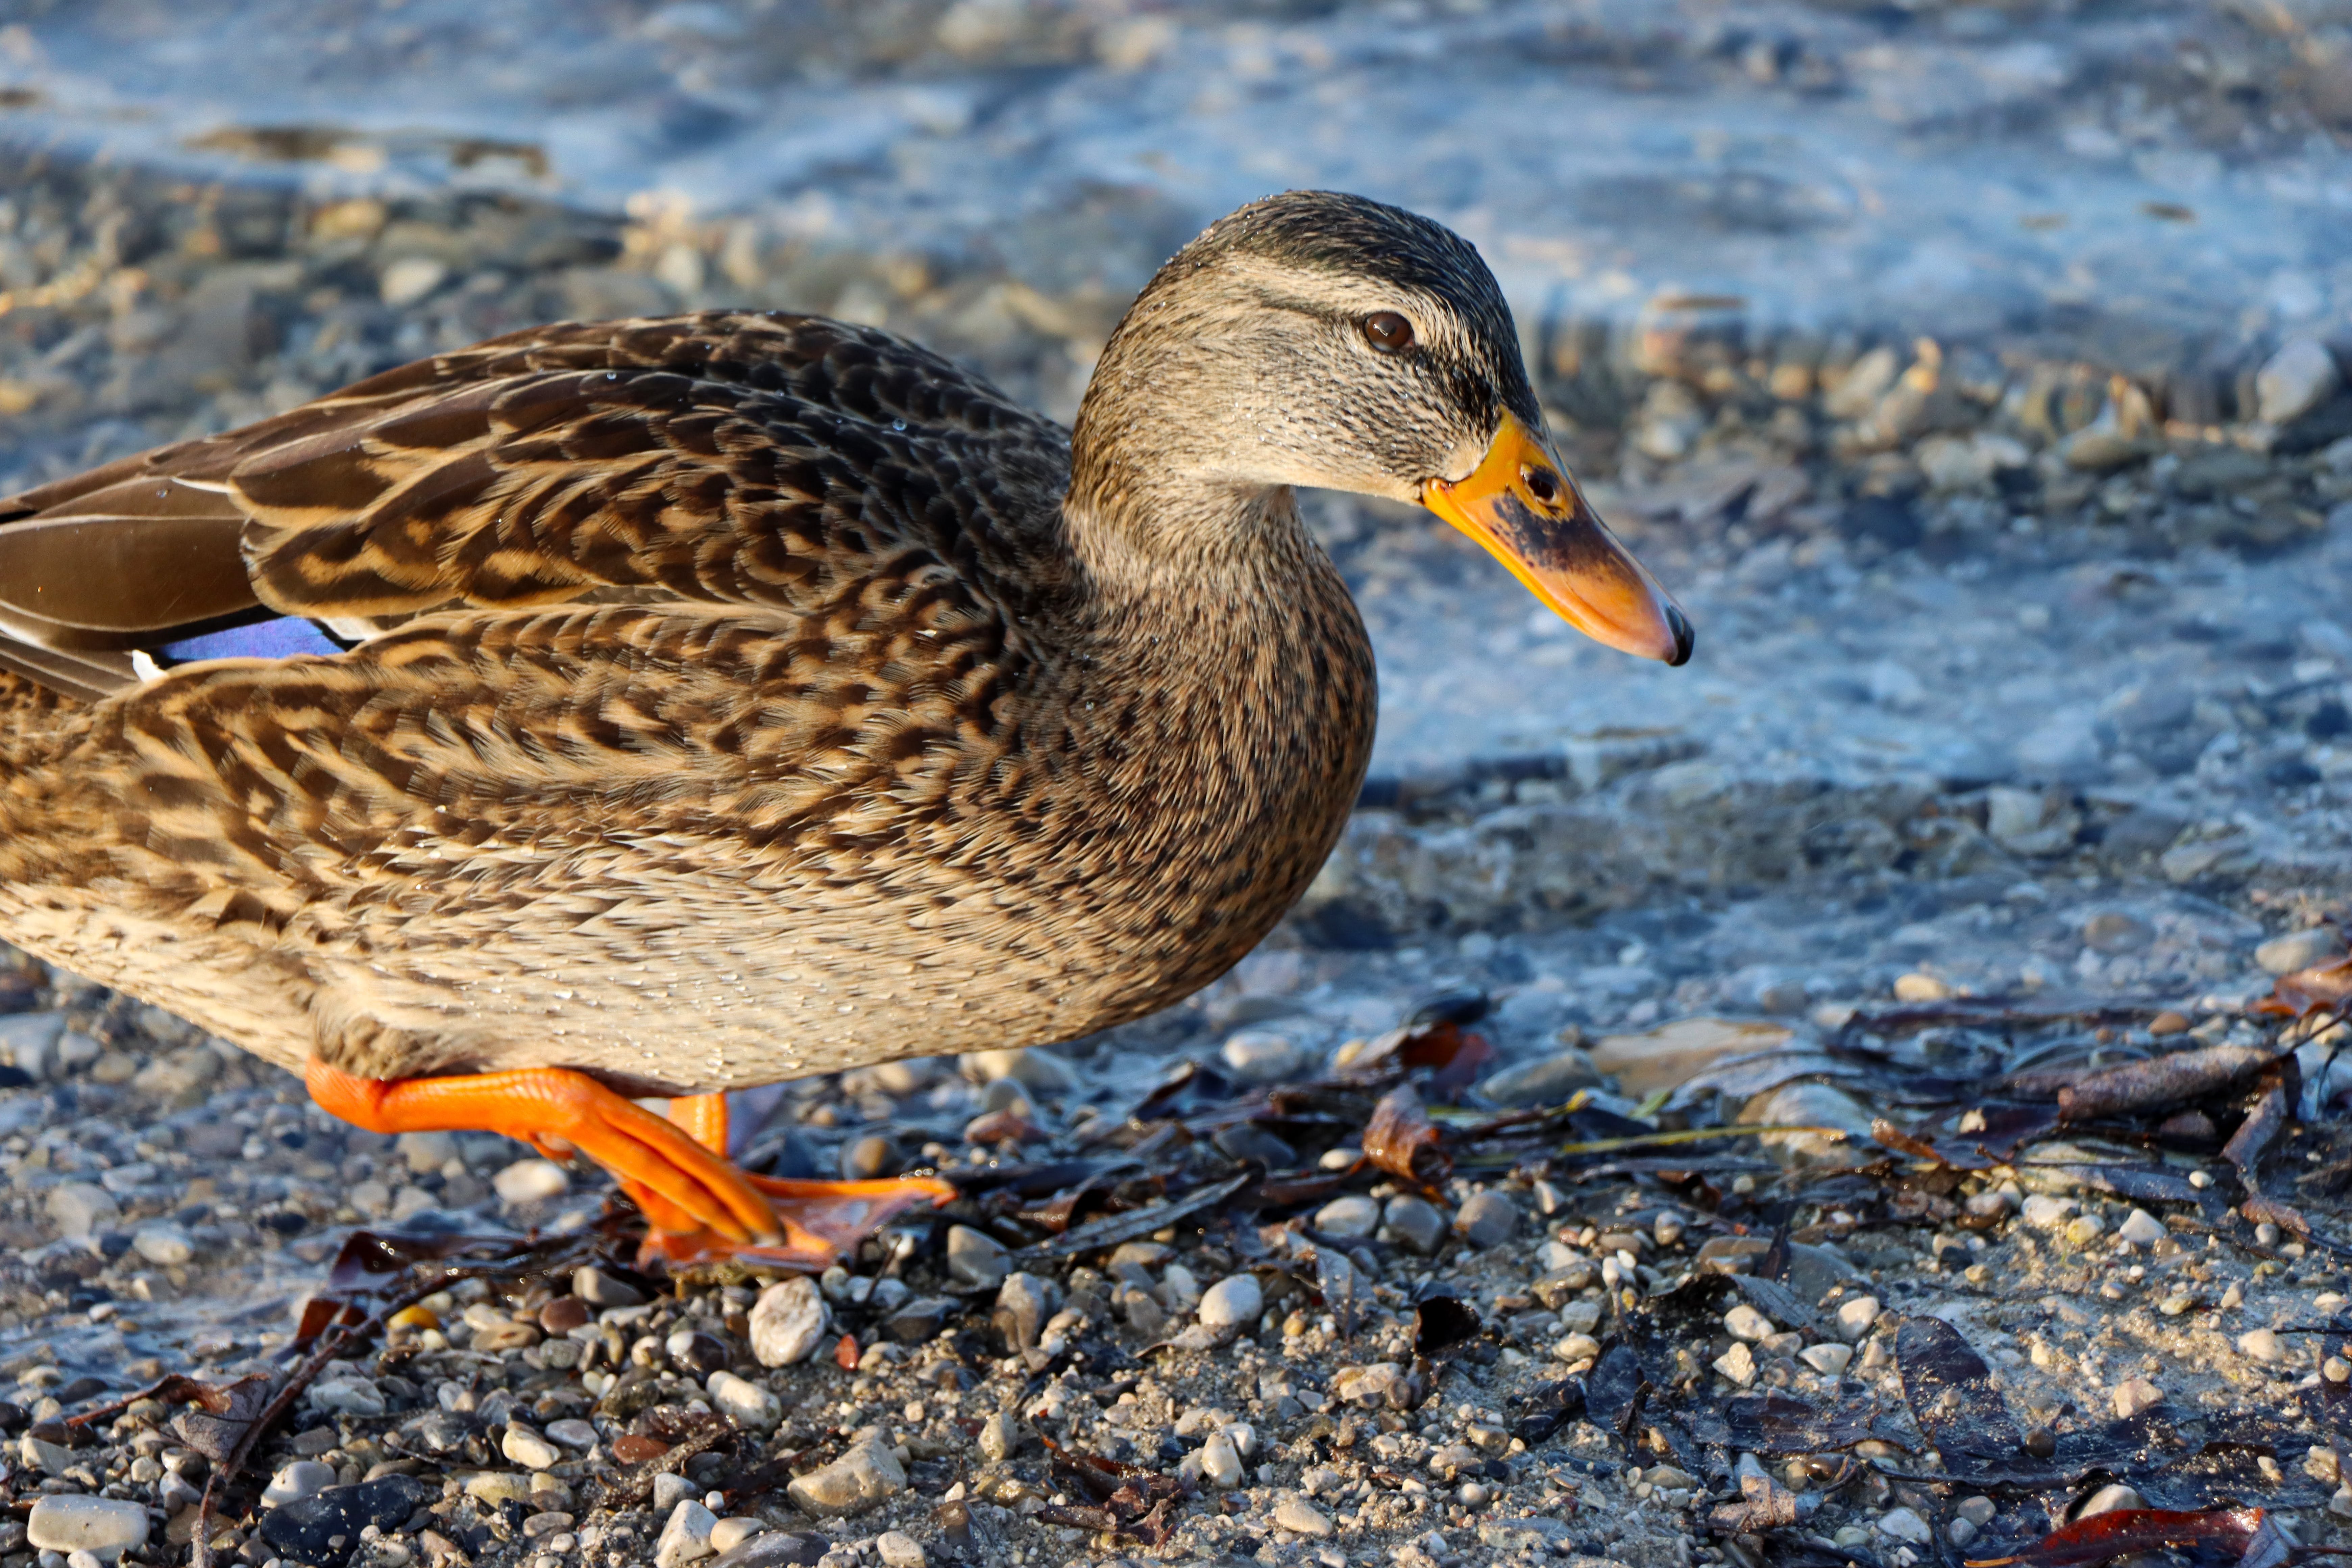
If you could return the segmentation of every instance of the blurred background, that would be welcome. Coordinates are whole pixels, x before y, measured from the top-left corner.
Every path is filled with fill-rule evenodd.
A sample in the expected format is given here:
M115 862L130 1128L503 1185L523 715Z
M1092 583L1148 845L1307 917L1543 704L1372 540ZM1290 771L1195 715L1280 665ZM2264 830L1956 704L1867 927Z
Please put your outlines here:
M1219 213L1278 187L1335 185L1417 207L1474 238L1505 283L1557 436L1601 508L1695 613L1701 653L1685 671L1635 665L1575 640L1474 549L1423 515L1310 497L1311 517L1360 594L1383 659L1382 741L1364 812L1301 917L1302 940L1344 947L1486 939L1614 909L1657 930L1603 942L1601 1011L1705 1002L1725 963L1769 992L1792 941L1784 915L1757 916L1753 950L1660 958L1697 900L1874 877L1927 912L1970 909L2027 871L2146 879L2157 889L2286 868L2335 877L2347 658L2331 564L2352 479L2352 405L2337 354L2352 339L2352 0L1226 0L1153 5L1124 0L13 0L0 26L0 484L26 485L153 444L239 424L415 356L545 321L740 305L819 310L904 331L1066 417L1121 309L1160 260ZM1812 931L1797 998L1888 979L1913 961ZM1937 961L2012 981L2077 957L1962 956Z

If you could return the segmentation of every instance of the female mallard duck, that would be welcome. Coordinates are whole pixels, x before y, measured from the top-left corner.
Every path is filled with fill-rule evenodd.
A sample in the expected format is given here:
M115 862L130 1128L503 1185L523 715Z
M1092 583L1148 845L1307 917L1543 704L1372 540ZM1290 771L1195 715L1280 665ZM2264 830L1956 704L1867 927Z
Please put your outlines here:
M1372 654L1342 580L1297 518L1292 487L1326 487L1421 503L1472 535L1568 621L1617 648L1680 664L1692 647L1688 623L1599 522L1548 448L1507 305L1472 246L1425 218L1349 195L1294 192L1220 220L1160 269L1108 342L1071 431L1013 405L980 379L889 333L812 317L729 312L530 330L387 373L247 429L159 449L0 502L0 933L48 960L173 1011L295 1072L335 1115L378 1131L488 1129L606 1165L662 1232L817 1262L893 1203L936 1195L938 1184L774 1184L743 1176L725 1158L723 1090L908 1056L1066 1040L1181 999L1245 955L1309 882L1339 834L1368 763L1375 714ZM667 1121L625 1096L677 1096Z

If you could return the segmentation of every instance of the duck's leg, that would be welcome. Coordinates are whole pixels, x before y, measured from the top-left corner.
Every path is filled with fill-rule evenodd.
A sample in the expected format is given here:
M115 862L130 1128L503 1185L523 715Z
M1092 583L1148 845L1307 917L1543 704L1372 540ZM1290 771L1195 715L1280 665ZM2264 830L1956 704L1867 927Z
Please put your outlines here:
M537 1068L465 1076L388 1080L356 1078L312 1058L306 1066L306 1085L322 1110L368 1130L380 1132L488 1131L525 1141L553 1160L576 1151L614 1173L658 1230L691 1232L737 1245L789 1237L763 1195L722 1155L716 1157L686 1131L577 1070Z
M821 1270L854 1252L857 1244L896 1215L918 1205L944 1204L957 1195L952 1186L931 1176L837 1182L788 1180L747 1174L742 1179L771 1200L784 1237L782 1244L731 1245L708 1233L695 1234L656 1223L658 1234L647 1237L647 1248L679 1262L725 1254L748 1261ZM668 1119L714 1152L723 1155L728 1144L729 1111L724 1094L671 1099L666 1107Z

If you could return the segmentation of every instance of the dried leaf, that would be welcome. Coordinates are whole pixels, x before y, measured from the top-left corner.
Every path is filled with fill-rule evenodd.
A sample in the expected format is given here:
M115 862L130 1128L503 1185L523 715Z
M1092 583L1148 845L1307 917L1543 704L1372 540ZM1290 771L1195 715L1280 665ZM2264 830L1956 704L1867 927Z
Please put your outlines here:
M1164 1227L1200 1210L1225 1202L1253 1180L1250 1173L1240 1175L1123 1214L1100 1217L1072 1228L1058 1237L1021 1250L1021 1258L1041 1259L1066 1257L1112 1247Z
M1408 1068L1426 1067L1435 1069L1428 1081L1431 1091L1448 1101L1480 1077L1497 1054L1484 1036L1467 1031L1454 1021L1441 1020L1409 1029L1395 1052L1398 1061Z
M2255 1005L2254 1011L2273 1016L2300 1017L2319 1010L2340 1008L2352 994L2352 954L2321 964L2310 966L2281 977L2275 984L2272 996Z
M1360 1274L1347 1255L1336 1247L1325 1246L1314 1248L1314 1261L1317 1272L1317 1288L1343 1340L1349 1339L1362 1315L1362 1287Z
M1820 1409L1796 1396L1776 1390L1759 1395L1738 1396L1726 1403L1722 1414L1725 1430L1721 1442L1727 1447L1768 1456L1783 1457L1844 1450L1868 1439L1886 1440L1888 1435L1874 1428L1872 1409L1866 1405Z
M1906 1317L1895 1334L1895 1352L1906 1401L1921 1433L1942 1453L1948 1471L1967 1479L1987 1472L2007 1471L2026 1461L2022 1436L1987 1364L1952 1325L1930 1316Z
M1443 1180L1452 1168L1451 1159L1439 1145L1439 1131L1432 1124L1417 1091L1404 1084L1381 1098L1364 1134L1364 1153L1381 1169L1409 1182L1425 1185Z
M1587 1390L1582 1378L1570 1378L1542 1385L1528 1398L1531 1410L1512 1426L1512 1436L1531 1449L1550 1439L1561 1426L1583 1415L1587 1407Z
M2244 1560L2265 1523L2265 1510L2256 1508L2196 1510L2119 1510L2065 1525L2023 1552L2009 1557L1969 1560L1966 1568L2082 1568L2119 1557L2169 1548L2200 1547L2229 1552Z
M2220 1089L2272 1063L2282 1054L2276 1047L2219 1045L2198 1049L2178 1052L2093 1073L2056 1091L2062 1121L2079 1121L2179 1103Z
M173 1427L187 1445L216 1465L226 1465L237 1453L256 1422L271 1402L272 1379L256 1374L240 1380L223 1390L215 1391L219 1398L202 1401L205 1408L186 1411L173 1419Z

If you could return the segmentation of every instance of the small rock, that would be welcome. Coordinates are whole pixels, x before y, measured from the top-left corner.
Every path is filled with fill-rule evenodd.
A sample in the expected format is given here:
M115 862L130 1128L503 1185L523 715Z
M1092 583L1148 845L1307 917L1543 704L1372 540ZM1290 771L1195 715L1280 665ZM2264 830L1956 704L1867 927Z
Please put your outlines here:
M958 1061L966 1077L983 1084L1009 1079L1028 1089L1048 1095L1066 1094L1080 1086L1077 1070L1070 1062L1052 1053L1029 1047L1016 1047L964 1054Z
M841 1458L793 1480L787 1489L792 1501L805 1513L820 1516L845 1516L864 1512L907 1488L907 1475L893 1451L871 1432L856 1441Z
M1398 1363L1383 1362L1361 1365L1341 1366L1333 1375L1332 1391L1342 1401L1349 1404L1377 1405L1384 1399L1390 1387L1401 1374L1402 1370Z
M77 1241L85 1240L100 1230L111 1227L121 1219L121 1210L114 1197L100 1185L82 1182L66 1182L49 1190L45 1201L47 1215L61 1238Z
M2021 1206L2020 1216L2024 1223L2043 1229L2062 1228L2079 1207L2077 1201L2038 1193L2026 1195Z
M657 1542L655 1557L656 1568L677 1568L714 1553L711 1537L719 1521L702 1502L690 1498L678 1502L669 1515Z
M710 1542L712 1549L722 1556L768 1529L766 1521L753 1517L738 1516L719 1519L711 1532Z
M1559 1360L1571 1363L1596 1360L1601 1349L1599 1341L1588 1331L1575 1331L1568 1334L1555 1344L1552 1353Z
M67 1029L66 1015L60 1011L48 1011L0 1017L0 1058L35 1079L49 1077L53 1052Z
M499 1201L512 1207L553 1198L568 1190L570 1177L561 1165L544 1159L532 1158L515 1162L498 1172L491 1182Z
M598 1435L593 1425L583 1419L574 1417L559 1419L549 1423L544 1431L548 1437L565 1447L583 1451L593 1448L598 1441Z
M1277 1505L1273 1516L1276 1526L1307 1536L1325 1539L1334 1532L1334 1522L1324 1511L1302 1499L1294 1498L1285 1500Z
M1383 1215L1382 1238L1393 1240L1425 1257L1435 1253L1448 1231L1444 1213L1424 1200L1410 1194L1401 1194L1388 1200Z
M1840 1334L1850 1342L1859 1342L1875 1323L1883 1310L1879 1300L1873 1296L1860 1296L1843 1301L1835 1310L1835 1320Z
M781 1398L770 1390L730 1372L720 1370L710 1373L705 1384L714 1408L751 1431L766 1432L773 1429L782 1419L783 1406Z
M1850 1363L1854 1352L1850 1345L1833 1342L1823 1342L1805 1348L1799 1352L1799 1359L1819 1374L1832 1376L1843 1373Z
M1824 1083L1796 1083L1758 1096L1743 1107L1739 1120L1744 1123L1826 1130L1765 1133L1759 1140L1778 1163L1791 1167L1838 1166L1864 1163L1870 1158L1872 1113L1843 1091Z
M332 1467L310 1459L298 1459L284 1466L275 1474L261 1496L262 1508L271 1509L314 1495L338 1483L338 1474Z
M1478 1092L1492 1102L1504 1107L1525 1108L1561 1104L1579 1089L1599 1087L1601 1077L1589 1052L1571 1047L1558 1053L1496 1072L1477 1085Z
M1245 1475L1243 1461L1231 1438L1222 1432L1209 1438L1200 1452L1201 1474L1213 1486L1229 1489L1240 1484Z
M2143 1497L2132 1487L2120 1483L2110 1483L2092 1494L2075 1513L2075 1519L2080 1520L2111 1512L2140 1510L2147 1506Z
M409 1171L415 1175L425 1175L438 1172L452 1160L459 1157L455 1135L446 1131L402 1133L397 1137L394 1147Z
M891 1140L879 1134L869 1134L851 1140L842 1147L839 1161L839 1170L842 1179L849 1181L875 1180L890 1174L898 1161L897 1150Z
M688 1376L699 1379L727 1366L732 1357L730 1348L715 1335L695 1329L683 1327L671 1332L664 1342L665 1351L673 1365Z
M500 1440L500 1451L509 1460L534 1471L547 1469L562 1458L561 1451L556 1445L528 1426L519 1423L510 1423Z
M397 1530L426 1498L425 1485L415 1478L394 1473L356 1485L333 1487L268 1510L262 1517L258 1533L265 1542L289 1560L313 1563L340 1563L347 1559L368 1525L385 1531Z
M510 1471L482 1471L466 1480L464 1489L467 1495L494 1507L501 1507L509 1502L527 1503L531 1496L527 1476Z
M1740 1303L1731 1308L1724 1316L1723 1321L1726 1329L1737 1339L1759 1343L1778 1332L1776 1326L1751 1304Z
M629 1282L592 1265L583 1265L575 1270L572 1279L573 1294L596 1308L622 1308L644 1305L648 1299L644 1292Z
M1350 1194L1331 1200L1317 1211L1312 1223L1316 1230L1341 1237L1370 1237L1377 1228L1381 1218L1381 1206L1377 1201L1366 1196Z
M2113 1405L2118 1417L2129 1418L2163 1403L2164 1394L2150 1381L2145 1378L2131 1378L2117 1385L2113 1393Z
M926 1568L926 1555L922 1547L905 1532L890 1530L876 1538L875 1548L884 1568Z
M2283 1365L2288 1358L2287 1345L2273 1330L2260 1328L2241 1334L2236 1342L2239 1351L2250 1359L2264 1365Z
M2116 1232L2119 1239L2139 1246L2151 1246L2164 1239L2168 1234L2165 1226L2144 1209L2134 1207Z
M314 1408L328 1414L372 1416L383 1415L388 1407L380 1386L369 1379L347 1376L327 1379L312 1385L309 1392L309 1401Z
M689 1478L672 1472L661 1472L655 1477L653 1490L653 1506L656 1513L666 1519L680 1503L696 1495L698 1489Z
M1499 1246L1510 1240L1517 1229L1520 1215L1507 1199L1494 1191L1473 1194L1457 1210L1452 1228L1474 1247L1484 1249Z
M1311 1070L1315 1064L1312 1051L1285 1035L1263 1030L1244 1030L1226 1038L1221 1055L1227 1068L1241 1081L1247 1084L1274 1084Z
M950 1272L956 1279L980 1289L999 1289L1010 1268L1010 1251L992 1237L972 1227L959 1225L950 1227L947 1239L947 1257Z
M1235 1274L1217 1282L1202 1296L1196 1314L1201 1324L1213 1331L1244 1329L1255 1322L1264 1310L1263 1292L1254 1274Z
M999 1291L993 1312L993 1322L1009 1347L1022 1351L1036 1347L1044 1321L1051 1315L1058 1300L1058 1289L1051 1280L1023 1271L1008 1275Z
M1213 1145L1228 1158L1237 1162L1255 1161L1270 1170L1288 1170L1299 1163L1297 1151L1288 1143L1271 1131L1252 1122L1241 1121L1221 1129L1212 1139Z
M2276 975L2286 974L2344 956L2347 944L2328 928L2315 927L2286 934L2263 942L2255 951L2255 962L2264 972Z
M758 1299L750 1316L750 1338L754 1357L762 1366L776 1367L797 1363L812 1355L825 1339L831 1323L831 1310L816 1281L806 1276L795 1276L768 1287Z
M2273 425L2289 424L2332 397L2342 385L2341 370L2326 345L2309 338L2297 338L2283 345L2256 373L2255 386L2259 418Z
M1009 1412L999 1411L987 1418L982 1424L978 1439L982 1453L989 1460L1002 1462L1018 1452L1021 1439L1021 1427Z
M396 309L416 304L440 288L450 273L446 262L428 257L406 257L390 262L381 272L378 290L384 304Z
M1746 1342L1737 1342L1712 1363L1716 1371L1736 1384L1745 1387L1753 1382L1758 1372L1752 1351Z
M194 1242L188 1233L179 1226L166 1222L154 1222L141 1226L132 1235L132 1248L144 1259L160 1267L180 1266L190 1262L194 1255Z
M1908 1507L1893 1509L1878 1520L1878 1529L1889 1538L1915 1545L1925 1545L1932 1540L1932 1529L1917 1512Z
M909 1300L890 1311L881 1326L890 1339L908 1343L918 1343L929 1341L963 1309L961 1302L943 1297L925 1296Z
M2069 1242L2076 1247L2086 1246L2098 1238L2105 1231L2105 1223L2096 1214L2085 1213L2067 1222L2063 1233Z
M26 1540L33 1547L45 1551L89 1553L95 1559L108 1563L145 1544L150 1526L145 1508L136 1502L81 1495L46 1495L35 1500L26 1523Z
M1991 1522L1998 1507L1990 1497L1978 1494L1961 1500L1952 1510L1959 1517L1980 1528Z

